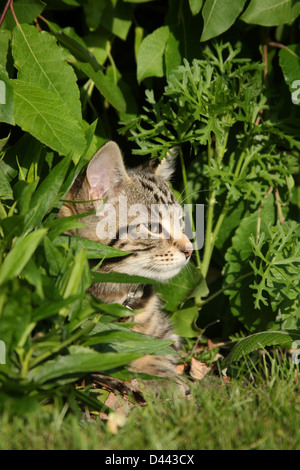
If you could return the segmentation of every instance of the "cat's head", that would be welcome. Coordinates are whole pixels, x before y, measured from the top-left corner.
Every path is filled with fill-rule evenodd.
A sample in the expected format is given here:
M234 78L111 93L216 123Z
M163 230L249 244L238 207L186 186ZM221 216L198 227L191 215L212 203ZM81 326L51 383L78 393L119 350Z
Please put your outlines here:
M82 219L87 227L78 230L79 236L103 243L131 253L130 255L108 261L109 270L147 277L159 281L165 281L176 275L187 263L193 250L192 244L183 232L183 211L170 189L168 182L174 170L174 156L171 152L154 170L126 170L120 149L115 142L109 141L97 152L88 165L85 176L78 177L66 199L72 199L75 203L66 203L62 206L59 216L63 217L77 213L82 213L95 208L97 213ZM91 201L85 203L75 201ZM68 234L75 235L71 230Z

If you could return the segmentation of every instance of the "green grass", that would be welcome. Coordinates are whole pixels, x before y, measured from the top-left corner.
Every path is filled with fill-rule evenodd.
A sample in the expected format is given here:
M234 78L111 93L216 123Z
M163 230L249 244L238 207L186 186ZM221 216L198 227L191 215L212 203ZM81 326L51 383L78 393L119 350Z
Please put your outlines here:
M257 367L248 359L238 366L238 377L226 384L211 377L192 384L191 397L174 399L165 392L161 398L149 398L146 407L135 406L129 414L123 427L119 427L117 434L109 432L107 424L97 416L84 418L67 412L64 406L47 406L24 417L11 415L7 409L0 420L0 449L53 449L160 450L233 449L300 449L300 424L299 371L291 362L290 358L270 358L264 355Z

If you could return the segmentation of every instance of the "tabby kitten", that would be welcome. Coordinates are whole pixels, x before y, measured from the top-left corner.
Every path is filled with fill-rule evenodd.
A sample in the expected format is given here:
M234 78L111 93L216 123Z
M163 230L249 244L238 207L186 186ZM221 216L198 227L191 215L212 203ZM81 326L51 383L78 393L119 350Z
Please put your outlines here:
M126 170L120 149L115 142L109 141L98 151L88 165L86 174L77 177L67 197L73 203L65 202L61 209L58 217L65 217L90 211L96 209L97 213L80 219L87 227L78 229L78 236L103 243L132 253L123 257L110 259L103 262L99 271L104 272L118 272L147 277L156 281L167 281L180 272L190 258L193 248L181 227L178 233L178 223L183 213L168 185L173 169L174 157L165 158L154 170ZM133 330L161 339L173 341L175 350L180 344L179 337L174 333L167 317L163 312L160 301L152 286L141 286L127 284L95 283L90 287L89 292L107 303L119 303L141 311L135 315ZM176 373L176 356L154 356L148 355L131 362L131 370L163 377L174 377ZM177 212L166 219L156 211L156 223L150 224L151 209L159 207L168 207L176 205ZM114 234L109 229L110 223L116 228ZM69 230L68 235L76 235L76 230ZM76 201L90 201L86 203L76 203ZM137 224L137 212L141 212ZM175 224L177 231L175 238Z

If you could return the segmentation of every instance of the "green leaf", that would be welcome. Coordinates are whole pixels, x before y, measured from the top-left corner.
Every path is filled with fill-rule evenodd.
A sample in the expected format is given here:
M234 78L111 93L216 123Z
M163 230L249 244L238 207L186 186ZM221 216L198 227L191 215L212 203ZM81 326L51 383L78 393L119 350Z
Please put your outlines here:
M179 49L180 43L180 42L171 31L170 34L166 44L165 53L166 75L168 76L172 71L174 69L181 65L182 59L181 54Z
M77 158L83 153L86 143L83 130L79 124L77 119L74 118L67 104L63 103L57 95L50 90L46 90L32 83L14 79L10 81L14 88L15 96L15 122L24 130L28 132L45 144L62 155L66 155L71 154L73 158Z
M100 92L104 97L116 110L122 113L126 113L126 102L122 93L120 89L109 76L105 75L100 69L96 72L90 64L77 61L74 65L93 81Z
M189 0L189 3L191 11L193 15L194 16L198 14L201 9L203 4L203 0Z
M294 340L300 340L300 333L295 331L288 332L286 331L268 331L254 334L240 340L233 348L225 360L224 364L226 368L233 362L238 360L245 355L257 349L266 347L267 346L277 345L285 347L290 347Z
M76 301L81 297L78 295L74 296L71 296L65 299L53 301L50 304L48 299L39 307L33 310L32 315L32 321L37 322L53 315L57 315L61 309L71 305L71 304Z
M108 258L125 256L131 253L119 250L115 248L102 244L103 243L93 241L88 239L70 236L60 236L55 239L55 244L68 244L72 249L77 250L85 249L87 253L87 258L92 259L100 259L106 257ZM45 226L52 226L52 224L48 224ZM60 221L65 219L59 219Z
M85 17L86 22L90 30L91 31L92 31L96 30L99 25L104 11L107 5L107 4L106 0L102 0L100 3L98 0L88 0L83 3L83 6Z
M90 335L89 338L85 344L92 345L107 343L117 351L123 352L127 351L138 352L143 355L148 354L162 354L160 353L174 355L175 353L174 349L167 348L172 344L172 341L168 341L160 340L144 334L136 332L124 327L114 324L114 323L106 325L98 323Z
M53 207L58 201L61 195L60 191L70 165L70 157L65 157L55 166L38 187L30 204L30 207L25 218L25 229L26 231L30 230L38 224L43 218Z
M250 242L250 237L254 236L255 238L263 232L268 234L268 227L274 224L275 220L274 203L274 196L270 194L263 200L261 208L256 211L252 214L242 219L232 239L232 243L225 255L226 264L223 269L223 273L227 287L225 292L229 297L232 314L236 316L246 327L249 331L254 332L274 325L275 317L270 306L262 306L260 310L255 309L254 304L253 291L250 286L254 276L249 263L253 256L252 246Z
M133 9L132 5L124 4L123 1L117 0L107 0L107 6L103 13L101 17L101 26L108 30L121 39L124 40L126 39L132 22L132 15Z
M1 199L3 197L12 196L12 189L8 181L1 168L0 169L0 195Z
M198 296L203 297L207 295L208 293L207 287L205 281L196 267L191 263L184 268L181 272L167 283L163 284L157 285L156 289L162 299L167 304L163 307L169 311L173 312L179 309L180 307L187 299Z
M46 6L46 4L39 0L18 0L14 2L14 11L19 23L31 23L34 19L40 15ZM6 15L2 25L3 29L13 30L16 25L15 21L9 8Z
M5 69L7 55L9 44L9 37L7 33L5 31L1 30L0 33L0 63L4 70L4 67Z
M164 54L168 39L169 39L170 31L169 26L162 26L154 31L154 32L145 37L140 46L137 57L137 78L139 83L146 78L152 76L160 77L164 76Z
M8 77L6 72L2 69L0 64L0 122L3 122L14 125L15 124L14 119L14 98L13 89L10 81Z
M292 100L294 104L299 104L300 84L300 44L290 45L286 48L280 50L279 55L279 63L281 67L283 72L284 78L289 87L291 91L292 96Z
M79 90L76 81L77 79L73 69L66 61L63 49L57 45L55 38L46 32L40 32L33 26L25 24L15 28L13 32L12 49L15 65L18 70L18 79L23 80L50 91L57 95L62 104L66 103L70 109L71 113L76 119L81 120L81 106L79 98Z
M129 274L121 273L106 273L92 272L93 282L123 283L134 284L154 284L155 282L153 280L139 276L127 275Z
M192 306L190 307L184 308L175 312L171 317L171 321L175 332L182 337L189 338L193 338L199 336L201 330L197 327L196 322L198 318L199 314L198 310L196 306Z
M15 244L4 260L0 268L0 285L4 284L8 280L12 279L20 274L41 241L47 232L47 229L39 229L29 234L20 241Z
M294 1L292 0L251 0L251 2L241 18L245 23L258 24L264 26L275 26L293 22L300 13L300 4L299 0Z
M107 371L125 365L141 356L141 354L133 353L119 353L99 353L92 350L88 353L86 348L77 347L77 353L61 356L54 360L50 360L41 365L36 367L29 371L27 378L30 381L41 384L51 380L56 380L62 377L78 377L85 373L100 372Z
M205 4L203 8L202 13L204 21L204 26L201 38L201 41L206 41L210 39L219 35L228 29L234 23L236 19L242 11L247 0L206 0Z

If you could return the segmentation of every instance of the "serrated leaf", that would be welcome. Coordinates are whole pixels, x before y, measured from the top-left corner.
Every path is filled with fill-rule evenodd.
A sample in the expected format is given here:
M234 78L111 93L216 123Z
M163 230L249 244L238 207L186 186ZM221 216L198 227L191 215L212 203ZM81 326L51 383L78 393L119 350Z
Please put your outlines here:
M225 360L224 366L227 367L233 362L239 360L243 356L257 349L262 348L269 346L275 345L280 346L289 347L294 340L300 340L300 332L273 331L264 332L256 333L240 340L233 348Z
M74 117L81 121L81 106L79 98L79 90L76 81L77 79L73 69L66 61L63 49L58 46L55 38L45 31L39 32L34 26L23 24L13 30L12 51L15 65L18 70L18 79L24 80L47 90L51 90L58 97L62 104L66 103Z
M137 78L139 83L146 78L151 76L162 77L164 74L164 63L163 59L166 46L170 33L169 26L162 26L154 31L154 32L145 37L140 46L137 57Z
M72 158L76 159L83 153L86 143L83 130L79 124L77 119L73 117L72 113L66 103L63 103L57 95L49 90L46 90L34 84L15 79L9 82L13 85L15 96L15 109L14 113L15 121L20 127L57 152L62 155L72 154Z
M201 38L201 41L206 41L210 39L219 35L229 29L239 15L242 11L247 0L235 0L234 2L231 0L206 0L205 4L202 11L202 15L204 20L204 26Z

